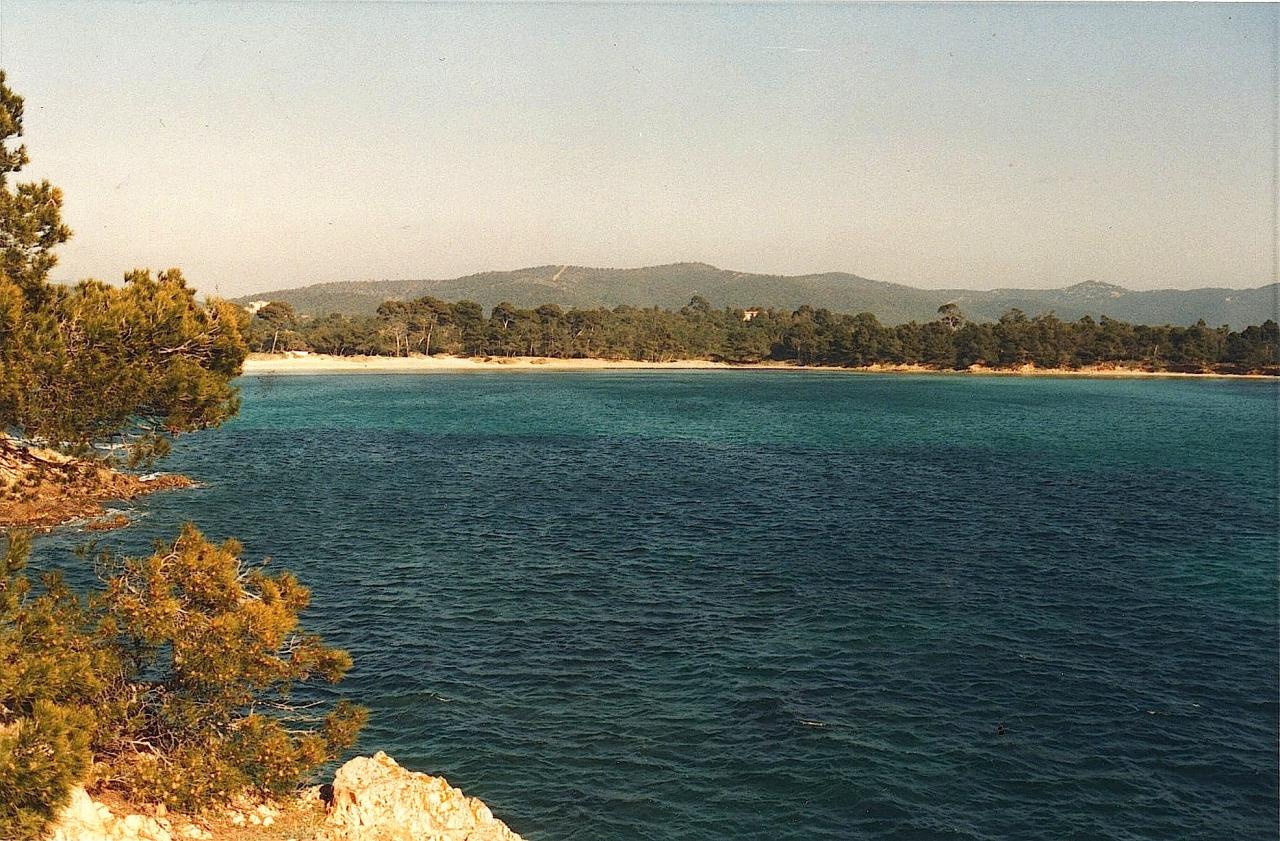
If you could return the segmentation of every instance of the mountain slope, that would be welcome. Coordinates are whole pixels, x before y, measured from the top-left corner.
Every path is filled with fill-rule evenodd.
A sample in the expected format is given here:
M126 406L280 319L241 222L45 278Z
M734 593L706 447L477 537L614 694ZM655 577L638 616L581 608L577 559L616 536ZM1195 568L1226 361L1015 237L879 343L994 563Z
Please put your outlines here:
M700 263L678 264L628 269L549 265L502 272L486 272L452 279L348 282L327 283L244 296L237 301L278 300L290 303L300 314L315 315L331 312L372 313L382 301L431 295L449 301L472 299L488 307L505 300L523 308L551 302L567 307L659 306L669 308L684 306L692 295L702 295L715 306L796 308L804 304L850 313L870 311L887 324L932 320L939 305L954 300L971 319L992 321L1014 306L1031 315L1052 310L1062 319L1074 320L1086 314L1148 324L1190 324L1202 318L1211 325L1229 324L1237 328L1275 318L1280 284L1244 290L1219 288L1135 291L1108 284L1087 282L1060 289L930 290L871 280L843 272L793 276L755 274L726 270Z

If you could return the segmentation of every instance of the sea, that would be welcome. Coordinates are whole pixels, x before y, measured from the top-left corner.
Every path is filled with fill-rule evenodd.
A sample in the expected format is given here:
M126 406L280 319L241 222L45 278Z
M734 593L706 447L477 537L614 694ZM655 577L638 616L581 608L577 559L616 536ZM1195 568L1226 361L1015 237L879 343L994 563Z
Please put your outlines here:
M59 566L85 584L93 572L72 550L90 541L110 551L141 555L190 520L211 537L240 539L247 559L294 571L313 591L305 623L354 655L354 669L336 691L371 708L358 752L384 750L411 769L444 775L531 841L699 841L703 839L1275 839L1280 833L1277 792L1280 512L1277 457L1280 390L1276 381L1004 377L748 371L498 372L450 374L242 377L242 413L221 428L181 437L163 469L190 474L201 486L121 504L135 525L106 535L66 528L37 541L35 567Z

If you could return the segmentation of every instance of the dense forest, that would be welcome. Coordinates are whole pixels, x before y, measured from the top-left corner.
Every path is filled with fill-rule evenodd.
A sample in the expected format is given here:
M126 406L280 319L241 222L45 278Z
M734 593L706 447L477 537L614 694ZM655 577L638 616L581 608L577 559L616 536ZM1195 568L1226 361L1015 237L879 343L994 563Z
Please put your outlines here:
M940 307L935 320L886 327L871 312L851 315L803 306L796 310L716 308L698 295L679 310L628 307L565 310L553 303L527 309L500 302L488 314L473 301L446 302L429 296L410 301L386 300L374 316L331 315L300 319L286 302L272 302L258 308L250 325L251 349L269 352L301 350L338 355L397 355L446 353L468 356L507 356L584 357L654 361L706 359L742 364L770 361L850 367L884 364L922 365L942 369L963 369L976 365L998 368L1034 367L1071 369L1102 365L1133 366L1155 370L1277 373L1280 368L1280 329L1274 320L1238 331L1199 323L1188 327L1135 325L1105 317L1063 321L1050 312L1031 316L1013 308L994 322L970 322L954 303Z

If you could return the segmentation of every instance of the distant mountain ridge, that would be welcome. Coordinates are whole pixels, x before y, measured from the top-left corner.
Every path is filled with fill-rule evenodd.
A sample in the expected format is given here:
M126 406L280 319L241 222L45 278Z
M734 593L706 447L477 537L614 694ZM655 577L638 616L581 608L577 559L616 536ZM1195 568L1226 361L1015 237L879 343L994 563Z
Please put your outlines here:
M641 268L597 268L566 265L546 265L515 270L485 272L451 279L333 282L243 296L236 301L275 300L288 302L302 315L333 313L369 314L386 299L408 299L429 295L449 301L471 299L489 308L503 300L524 308L551 302L566 307L656 306L679 309L695 294L708 299L714 306L796 308L805 304L849 313L872 312L885 324L932 320L941 304L954 301L973 320L993 320L1012 307L1033 315L1051 310L1067 321L1087 315L1151 324L1192 324L1201 319L1212 326L1226 324L1238 328L1276 318L1280 283L1249 289L1215 288L1137 291L1111 284L1089 281L1058 289L933 290L873 280L840 272L791 276L757 274L722 269L703 263L679 263Z

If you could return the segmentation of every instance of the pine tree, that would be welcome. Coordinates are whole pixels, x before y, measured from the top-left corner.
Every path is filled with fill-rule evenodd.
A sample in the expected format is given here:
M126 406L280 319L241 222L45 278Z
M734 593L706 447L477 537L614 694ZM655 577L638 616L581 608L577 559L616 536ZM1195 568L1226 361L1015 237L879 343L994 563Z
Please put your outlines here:
M298 615L310 597L293 576L242 564L236 543L213 544L191 526L149 558L103 559L103 588L85 600L50 573L35 586L24 573L30 539L11 532L0 555L0 840L19 841L38 837L65 802L72 786L87 777L140 798L189 807L209 796L250 789L278 793L352 744L366 714L344 701L323 715L290 701L296 686L340 680L351 659L298 627ZM71 235L61 219L62 194L47 182L10 185L28 159L25 147L12 145L22 134L23 101L7 87L0 71L0 456L20 451L15 437L90 456L103 441L126 442L137 460L162 455L174 434L219 424L239 409L234 380L244 359L246 314L226 302L199 303L178 270L130 272L120 288L89 280L72 287L49 283L55 248Z
M351 665L350 657L299 627L298 614L308 605L309 593L290 573L269 574L265 567L244 565L235 541L214 545L189 524L173 544L160 547L148 558L103 559L108 575L102 595L96 599L98 644L114 654L119 670L102 705L117 716L101 732L98 757L108 768L106 781L132 795L181 807L197 807L213 796L230 794L249 788L268 793L283 793L309 770L332 759L352 744L364 720L365 711L342 701L324 716L291 699L297 685L339 681Z
M11 144L22 135L23 101L5 83L0 71L0 437L0 445L10 445L10 437L33 439L84 455L96 443L112 440L130 443L137 458L163 454L168 436L217 424L237 411L237 395L230 381L238 374L247 349L241 336L241 310L226 302L199 303L178 270L129 272L121 288L90 280L71 287L49 283L49 273L56 263L54 249L68 239L71 232L61 221L62 193L47 182L10 184L11 177L29 161L25 146Z

